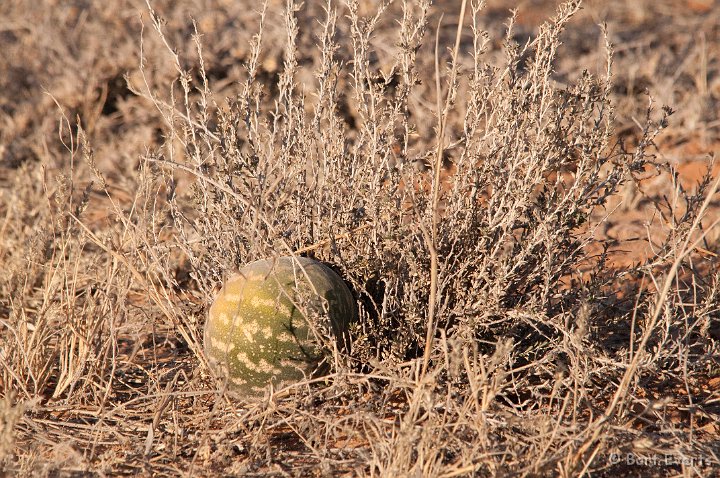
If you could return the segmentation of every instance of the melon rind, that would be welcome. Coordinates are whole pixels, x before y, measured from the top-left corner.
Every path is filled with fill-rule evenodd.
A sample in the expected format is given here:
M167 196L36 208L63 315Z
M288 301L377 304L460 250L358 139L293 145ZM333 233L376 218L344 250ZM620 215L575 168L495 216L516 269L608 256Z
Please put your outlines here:
M276 259L260 260L247 265L225 283L210 309L204 335L206 354L213 369L226 380L229 388L243 395L260 395L271 381L277 389L315 374L324 354L323 350L313 341L314 336L302 311L323 315L326 309L339 349L347 348L349 326L357 317L356 305L352 295L345 283L332 269L313 259L301 257L283 257Z

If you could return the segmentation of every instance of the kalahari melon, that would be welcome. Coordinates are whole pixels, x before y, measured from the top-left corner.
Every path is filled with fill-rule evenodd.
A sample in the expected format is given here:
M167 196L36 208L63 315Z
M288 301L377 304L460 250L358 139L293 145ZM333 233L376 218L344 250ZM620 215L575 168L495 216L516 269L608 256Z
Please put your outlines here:
M348 346L348 327L358 315L352 294L341 278L327 266L310 258L298 257L282 257L277 259L258 260L247 265L225 283L210 309L204 332L205 350L211 366L222 377L226 379L229 387L243 395L260 395L271 381L277 388L316 374L325 352L315 339L305 314L329 317L332 332L340 349Z

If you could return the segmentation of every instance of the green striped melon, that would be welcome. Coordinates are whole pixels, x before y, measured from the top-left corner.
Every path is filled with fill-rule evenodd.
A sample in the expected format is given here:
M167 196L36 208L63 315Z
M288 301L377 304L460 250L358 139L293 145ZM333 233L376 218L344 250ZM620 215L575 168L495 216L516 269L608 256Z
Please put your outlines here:
M349 344L348 333L349 325L357 316L355 301L347 286L335 272L320 262L304 257L283 257L276 259L260 260L249 264L226 282L210 309L204 332L205 351L212 368L227 381L229 388L243 395L260 395L271 381L276 388L318 374L318 367L325 353L315 340L303 312L329 316L332 331L340 349Z

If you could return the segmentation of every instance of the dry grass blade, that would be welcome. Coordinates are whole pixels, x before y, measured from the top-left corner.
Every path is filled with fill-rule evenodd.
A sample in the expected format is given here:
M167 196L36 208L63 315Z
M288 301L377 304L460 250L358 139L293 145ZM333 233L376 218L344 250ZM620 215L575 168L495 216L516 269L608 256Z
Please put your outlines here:
M440 190L442 186L440 181L442 168L444 148L446 123L456 79L459 58L458 57L467 3L467 0L463 0L461 4L454 47L451 62L451 72L444 106L441 110L441 92L438 50L439 34L442 16L439 20L435 42L435 71L438 126L437 124L437 150L433 166L432 198L430 203L432 216L431 231L429 235L420 222L425 241L430 255L430 290L428 306L428 321L421 377L426 375L433 344L433 338L436 334L435 313L438 299L438 268L437 233L439 218L438 210Z

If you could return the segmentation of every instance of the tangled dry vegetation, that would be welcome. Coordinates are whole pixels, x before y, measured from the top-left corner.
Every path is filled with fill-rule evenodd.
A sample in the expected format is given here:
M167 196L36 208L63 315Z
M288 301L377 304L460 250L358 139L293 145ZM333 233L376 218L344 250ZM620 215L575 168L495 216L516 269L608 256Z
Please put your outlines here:
M535 18L532 5L511 15L505 2L332 2L269 1L257 11L219 0L194 11L190 2L117 3L111 11L104 3L46 1L43 9L26 2L3 2L0 38L4 43L0 186L0 391L0 463L6 473L29 476L121 475L350 476L707 476L720 465L720 286L717 183L709 154L720 142L719 22L710 2L690 2L676 29L701 33L702 42L660 23L674 2L652 2L654 13L647 15L619 2L542 2L549 17ZM203 356L201 337L205 314L219 284L233 269L256 259L292 253L310 256L330 264L352 288L360 310L350 352L335 352L331 374L244 403L222 392ZM690 181L677 172L692 161L707 171ZM646 87L678 112L648 99ZM609 19L607 33L593 15Z

